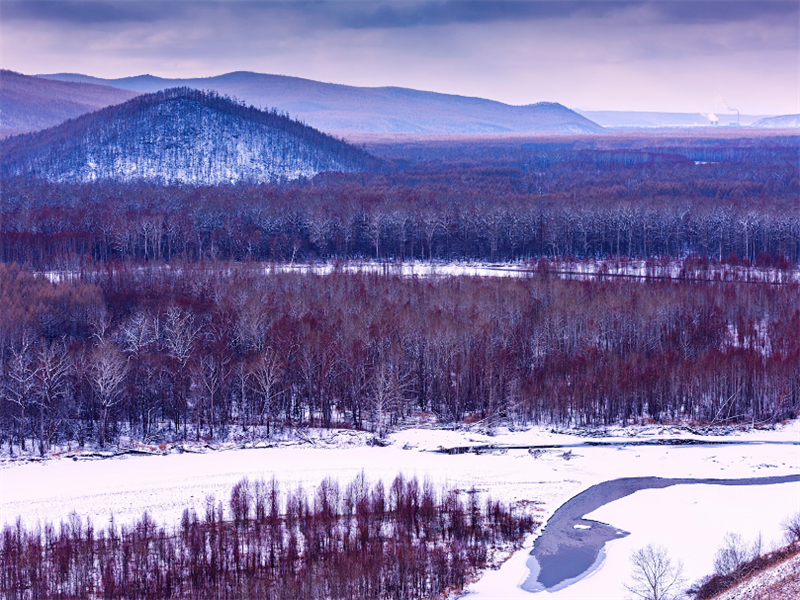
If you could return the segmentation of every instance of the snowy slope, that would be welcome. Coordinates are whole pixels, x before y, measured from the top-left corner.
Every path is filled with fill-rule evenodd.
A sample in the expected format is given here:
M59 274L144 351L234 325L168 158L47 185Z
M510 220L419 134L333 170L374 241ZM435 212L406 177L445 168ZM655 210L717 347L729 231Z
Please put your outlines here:
M796 128L800 127L800 114L793 115L784 115L780 116L763 118L753 123L752 127L769 128Z
M797 600L800 596L800 554L797 554L787 560L761 572L717 596L714 600Z

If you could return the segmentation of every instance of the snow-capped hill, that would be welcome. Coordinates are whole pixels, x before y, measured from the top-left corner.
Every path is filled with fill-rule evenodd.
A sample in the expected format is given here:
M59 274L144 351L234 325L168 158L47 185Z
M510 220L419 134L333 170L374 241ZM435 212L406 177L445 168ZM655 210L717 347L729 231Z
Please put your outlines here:
M105 180L214 185L241 182L260 183L311 177L322 171L354 172L368 169L376 161L364 151L273 111L261 111L215 94L186 88L176 88L153 94L142 95L121 105L110 107L40 132L10 138L0 145L2 176L31 176L59 182L86 182Z
M793 115L786 115L763 118L753 123L752 127L771 128L796 128L800 127L800 114L795 114Z

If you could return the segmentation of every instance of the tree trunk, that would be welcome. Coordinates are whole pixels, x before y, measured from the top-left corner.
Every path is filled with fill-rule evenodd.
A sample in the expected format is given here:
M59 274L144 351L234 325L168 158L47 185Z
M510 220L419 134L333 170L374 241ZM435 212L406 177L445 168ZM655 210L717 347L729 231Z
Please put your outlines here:
M44 413L45 415L44 405L40 403L39 408L40 415L39 416L39 446L40 456L44 457L45 447L45 420Z
M20 438L20 442L21 450L24 451L26 450L25 439L25 410L24 403L21 407L21 417Z

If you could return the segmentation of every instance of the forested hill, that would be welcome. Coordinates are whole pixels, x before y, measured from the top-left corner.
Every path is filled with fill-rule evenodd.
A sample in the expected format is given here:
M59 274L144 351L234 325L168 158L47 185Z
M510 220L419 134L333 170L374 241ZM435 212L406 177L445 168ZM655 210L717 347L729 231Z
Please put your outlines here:
M362 150L274 111L260 111L214 93L186 88L175 88L156 93L139 96L123 104L106 108L40 132L12 137L0 143L0 174L4 177L31 176L56 182L88 182L101 180L212 185L238 182L261 183L309 177L325 171L354 172L370 169L377 161Z

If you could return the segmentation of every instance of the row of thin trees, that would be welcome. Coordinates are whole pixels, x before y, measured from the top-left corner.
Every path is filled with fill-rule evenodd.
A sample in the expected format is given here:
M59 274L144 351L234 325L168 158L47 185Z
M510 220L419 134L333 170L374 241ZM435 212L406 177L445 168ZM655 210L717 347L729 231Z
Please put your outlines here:
M743 261L800 262L800 215L794 201L767 207L755 207L750 203L664 199L589 201L516 197L497 199L472 199L447 195L441 200L382 201L370 206L368 190L340 190L331 201L320 205L316 189L302 190L298 197L271 198L272 191L256 189L201 190L179 202L134 187L121 198L69 208L43 207L6 212L0 221L0 260L28 262L40 268L73 268L90 263L118 260L158 261L231 259L236 261L381 260L463 260L510 261L565 256L582 258L683 256L694 253L720 261L732 255ZM143 196L141 209L123 209L123 202L136 202L137 195ZM352 200L360 193L362 201Z
M0 548L0 594L9 600L50 600L287 599L386 599L431 598L461 590L472 574L484 567L498 546L516 545L538 525L531 517L489 499L482 503L476 491L435 489L432 484L398 476L387 490L381 481L370 485L362 475L343 488L333 479L324 479L310 498L302 488L284 492L276 481L241 481L233 488L227 507L207 497L204 515L186 509L179 525L171 526L156 522L146 513L134 524L98 529L75 513L68 520L31 529L20 522L4 526Z

